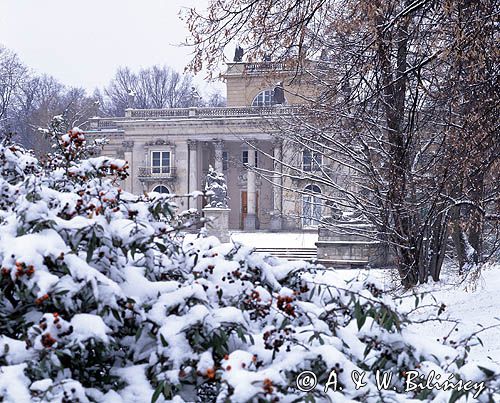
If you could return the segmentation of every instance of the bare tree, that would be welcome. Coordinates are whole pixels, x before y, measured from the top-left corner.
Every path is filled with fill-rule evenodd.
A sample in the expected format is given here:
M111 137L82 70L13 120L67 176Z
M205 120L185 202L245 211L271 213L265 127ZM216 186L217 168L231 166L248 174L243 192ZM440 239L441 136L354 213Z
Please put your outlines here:
M38 134L37 127L45 127L58 109L59 102L62 96L64 87L52 77L46 75L38 77L30 77L23 81L17 90L10 108L11 120L11 130L16 134L19 141L27 147L39 151L47 151L49 148L49 144L43 137Z
M329 190L316 196L326 205L346 211L371 223L375 229L376 236L394 256L403 285L408 287L427 280L428 276L438 280L443 261L451 223L455 222L456 249L461 260L471 256L474 262L480 262L483 217L498 215L487 211L498 208L498 186L493 186L497 177L492 168L498 166L499 152L494 140L497 136L498 94L494 91L499 62L491 56L498 55L492 31L496 15L494 0L475 2L401 0L363 2L326 0L316 2L217 0L205 15L191 9L186 19L193 36L195 50L191 68L198 72L204 65L212 68L223 59L223 46L235 37L246 45L246 54L254 58L272 50L274 57L296 66L296 73L306 76L317 89L316 96L304 100L306 105L298 114L282 123L277 131L300 152L298 158L289 160L273 158L281 174L297 183L317 183ZM313 170L304 170L299 157L304 151L310 157L321 156L321 163ZM465 101L468 97L480 100L473 109ZM260 172L271 180L277 172ZM454 80L467 76L458 86ZM467 143L459 141L467 133ZM465 252L464 245L471 246L469 252Z
M45 137L40 135L39 128L47 127L55 115L63 115L71 127L78 126L84 127L89 118L98 114L99 105L94 97L88 97L82 88L67 88L51 76L43 75L25 78L16 90L9 108L10 120L10 130L14 132L21 143L39 153L49 151L50 144Z
M22 64L17 55L4 47L0 45L0 127L5 129L9 126L7 121L9 108L14 94L25 78L27 74L27 68Z
M224 95L219 91L212 91L208 96L208 98L205 104L208 107L222 107L226 106L226 99Z
M137 78L135 74L131 72L129 68L125 67L126 68L119 68L108 86L104 91L105 103L103 106L105 113L111 116L123 116L126 108L130 107L130 100L134 90L137 88Z
M126 108L130 107L141 108L170 108L191 106L193 102L191 95L193 85L191 77L187 75L182 75L166 66L154 66L150 68L142 69L137 73L133 73L128 67L118 69L115 76L108 86L104 91L105 100L104 105L104 109L107 114L114 116L123 116Z
M461 271L466 271L483 260L485 252L492 249L491 239L498 239L499 184L500 178L499 160L500 148L498 125L500 87L498 81L499 62L498 33L495 29L497 22L498 4L489 1L467 2L458 2L450 13L450 35L459 39L449 51L445 71L449 79L443 89L443 95L451 106L446 114L450 129L446 156L453 164L454 180L449 184L448 195L453 201L452 216L453 238ZM486 231L493 235L486 238L487 248L483 245L483 233Z

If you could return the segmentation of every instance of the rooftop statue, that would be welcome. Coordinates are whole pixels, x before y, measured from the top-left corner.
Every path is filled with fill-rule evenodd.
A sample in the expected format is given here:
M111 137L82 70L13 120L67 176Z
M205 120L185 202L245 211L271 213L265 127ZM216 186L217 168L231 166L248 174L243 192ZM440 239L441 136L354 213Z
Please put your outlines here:
M237 45L235 49L234 57L233 61L236 62L241 62L243 57L244 52L242 47L238 45Z

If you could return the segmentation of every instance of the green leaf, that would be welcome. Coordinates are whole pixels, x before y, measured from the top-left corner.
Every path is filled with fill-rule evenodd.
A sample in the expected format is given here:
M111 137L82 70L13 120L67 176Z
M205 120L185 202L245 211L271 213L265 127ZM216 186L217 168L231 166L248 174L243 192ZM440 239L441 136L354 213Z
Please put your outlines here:
M139 339L142 333L143 328L141 327L140 326L137 330L135 337L135 338L136 343Z
M363 356L364 356L365 359L369 353L370 352L372 348L371 344L366 344L366 346L364 350Z
M160 339L163 347L168 347L169 343L168 342L160 332Z
M165 253L167 249L167 247L163 244L159 242L157 242L155 243L157 247L161 253Z
M364 324L366 320L366 315L363 313L361 305L360 305L358 301L357 303L356 301L355 306L354 316L357 322L358 328L358 330L360 330Z
M240 326L236 328L236 331L239 338L245 343L246 343L246 340L245 335L241 326Z
M121 322L121 319L119 314L117 310L113 309L111 309L111 312L114 317L117 321Z
M91 238L87 245L87 251L86 260L88 264L91 260L96 246L96 241L95 234L93 233Z
M423 390L415 397L420 400L425 400L431 395L432 391L432 389L424 389L426 390Z
M313 286L312 288L308 299L311 300L312 300L312 299L314 295L315 289L317 287Z
M151 403L155 403L158 399L163 390L165 383L165 381L162 381L157 387L154 392L152 396Z
M453 403L455 402L463 396L466 395L466 392L457 390L454 390L451 395L450 398L449 403Z
M478 368L488 377L493 377L495 374L495 372L489 369L478 365Z
M164 397L167 398L171 398L172 396L172 387L169 383L165 383L163 390Z

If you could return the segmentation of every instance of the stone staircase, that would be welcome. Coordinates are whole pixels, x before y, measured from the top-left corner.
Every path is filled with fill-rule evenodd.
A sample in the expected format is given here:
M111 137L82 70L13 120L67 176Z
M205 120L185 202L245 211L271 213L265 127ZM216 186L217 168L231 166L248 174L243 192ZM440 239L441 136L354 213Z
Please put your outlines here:
M313 261L328 267L333 267L339 269L344 269L361 268L367 265L369 261L362 259L323 259L318 259L317 252L317 248L309 248L305 247L299 248L290 248L268 247L264 248L256 248L256 251L274 256L274 257L281 258L293 261Z
M265 248L256 248L256 251L259 252L269 254L276 257L295 261L300 260L308 261L317 259L317 248L309 248L305 247L301 248L291 248L267 247Z

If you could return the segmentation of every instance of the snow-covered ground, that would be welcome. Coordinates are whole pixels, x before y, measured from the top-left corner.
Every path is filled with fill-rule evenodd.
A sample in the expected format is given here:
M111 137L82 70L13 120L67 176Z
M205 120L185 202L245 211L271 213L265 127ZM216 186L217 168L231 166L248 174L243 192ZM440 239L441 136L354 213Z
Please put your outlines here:
M294 232L286 233L252 232L233 231L231 234L232 239L243 244L260 248L314 248L315 244L318 240L318 236L317 232Z
M446 307L444 313L438 317L461 322L454 331L455 323L434 321L412 325L412 328L422 334L432 335L441 340L450 333L449 340L457 340L465 335L485 329L478 335L484 345L478 344L472 347L470 354L474 360L492 360L498 364L500 364L500 263L484 267L477 282L463 281L457 280L455 272L450 269L444 271L441 282L436 283L431 280L429 284L419 286L415 292L420 295L424 293L424 300L420 302L419 306L444 303ZM386 270L371 270L370 272L384 284L387 290L393 290L396 285L394 274ZM347 280L356 276L366 274L368 270L338 270L338 276ZM417 320L436 309L422 308L411 317ZM404 298L402 306L409 310L414 308L415 298ZM396 300L401 294L407 296L412 294L393 291ZM499 327L488 328L495 325Z
M431 292L435 299L446 304L445 317L446 313L450 319L457 319L461 322L454 331L454 323L447 324L436 322L431 322L415 326L424 334L431 334L440 339L452 332L449 339L456 340L463 335L481 330L494 325L500 325L500 263L483 268L480 278L475 286L467 281L458 284L456 280L451 273L445 273L442 283L420 286L419 291ZM479 336L484 346L479 344L471 348L471 357L478 360L491 359L500 364L500 326L484 330ZM424 304L433 301L428 295L424 300Z
M500 323L500 263L484 268L476 285L466 281L459 283L452 269L444 270L441 281L437 283L432 282L418 288L418 293L427 293L420 305L435 303L430 294L436 299L437 303L444 303L446 307L445 312L440 317L461 321L454 331L455 323L451 322L446 323L435 321L414 325L415 329L426 334L433 334L437 338L441 339L451 333L450 339L457 339L462 336ZM233 232L231 238L239 242L256 247L286 247L290 248L315 247L318 238L317 233L307 232L276 233L254 232ZM471 356L475 359L491 359L500 365L500 326L484 330L479 336L484 346L478 345L472 347ZM395 285L393 280L394 274L384 270L372 270L371 273L384 283L387 289L392 289ZM346 280L364 273L366 270L339 270L338 275ZM405 298L402 303L410 309L414 306L414 298ZM418 318L431 310L423 308L413 316Z
M413 325L415 329L425 334L432 334L441 340L451 332L450 340L456 340L462 336L500 323L500 263L484 268L479 279L475 285L468 281L458 282L454 270L448 269L443 271L442 280L438 283L431 282L426 285L418 287L417 293L425 293L423 301L420 305L442 303L446 305L445 312L439 317L461 321L454 331L455 323L434 321ZM262 247L292 248L309 247L315 247L318 238L317 233L309 232L274 233L258 232L235 232L231 234L231 238L248 246ZM471 356L476 360L491 359L500 365L500 326L484 330L479 336L484 346L479 344L471 348ZM388 290L393 289L396 284L394 280L394 274L385 270L372 270L371 272L385 285ZM339 270L338 275L346 280L364 273L366 270ZM405 298L402 303L409 309L414 308L414 298ZM413 317L417 319L432 309L421 308ZM395 297L400 294L396 290Z

